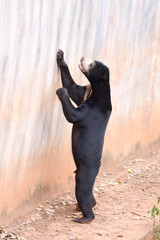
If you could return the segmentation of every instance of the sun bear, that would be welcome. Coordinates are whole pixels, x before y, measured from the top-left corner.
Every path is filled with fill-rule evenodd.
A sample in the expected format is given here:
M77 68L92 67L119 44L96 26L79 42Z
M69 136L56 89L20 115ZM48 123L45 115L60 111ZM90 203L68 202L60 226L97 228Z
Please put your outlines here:
M73 123L72 134L72 152L76 167L76 178L75 176L76 184L75 189L76 197L79 207L84 217L75 219L76 222L81 223L90 223L95 217L94 213L92 208L97 204L93 194L93 186L101 164L102 151L104 142L104 136L107 125L112 109L110 92L109 71L108 67L99 61L89 59L82 57L80 61L79 68L89 81L90 84L86 86L77 85L72 78L67 65L64 59L64 55L62 50L59 50L57 54L57 63L60 70L63 88L58 89L56 92L62 105L64 115L68 122ZM74 107L70 99L70 98L76 103L77 107Z

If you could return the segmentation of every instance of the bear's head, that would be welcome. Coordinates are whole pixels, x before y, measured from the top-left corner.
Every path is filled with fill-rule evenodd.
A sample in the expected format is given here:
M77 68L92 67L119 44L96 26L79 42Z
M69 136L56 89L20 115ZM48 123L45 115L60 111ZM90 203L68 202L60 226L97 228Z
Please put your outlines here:
M79 67L81 71L87 78L91 84L91 85L95 84L99 84L101 82L109 82L109 68L101 62L99 61L93 60L83 57L82 57L80 61Z

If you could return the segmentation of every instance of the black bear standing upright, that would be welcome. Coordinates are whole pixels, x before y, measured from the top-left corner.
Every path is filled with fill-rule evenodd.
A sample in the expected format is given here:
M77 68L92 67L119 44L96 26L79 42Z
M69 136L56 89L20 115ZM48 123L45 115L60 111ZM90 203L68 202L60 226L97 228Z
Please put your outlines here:
M91 84L87 86L80 86L75 83L71 76L67 65L64 60L62 50L59 50L57 54L57 62L60 69L63 88L58 89L56 92L62 104L64 114L67 120L71 123L73 123L72 138L72 150L75 163L77 168L76 172L76 196L79 207L83 214L83 217L74 220L79 223L90 223L95 217L92 209L96 202L93 193L93 186L101 164L101 159L105 132L108 121L112 110L110 93L109 74L109 68L99 61L95 61L82 57L80 61L79 67ZM74 107L70 100L70 98L79 106L76 108Z

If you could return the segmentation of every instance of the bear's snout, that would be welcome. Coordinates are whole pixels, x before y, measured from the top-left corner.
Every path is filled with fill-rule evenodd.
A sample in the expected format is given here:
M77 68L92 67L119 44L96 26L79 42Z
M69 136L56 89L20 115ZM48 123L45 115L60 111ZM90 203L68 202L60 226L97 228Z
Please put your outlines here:
M91 69L90 68L94 66L94 60L87 58L83 56L82 57L80 61L79 67L82 72L87 72Z

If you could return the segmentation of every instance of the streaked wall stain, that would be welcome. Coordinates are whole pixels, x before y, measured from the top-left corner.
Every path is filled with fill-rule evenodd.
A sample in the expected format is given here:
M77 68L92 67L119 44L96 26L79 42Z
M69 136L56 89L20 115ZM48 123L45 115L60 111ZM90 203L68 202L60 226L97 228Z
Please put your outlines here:
M0 213L2 221L6 215L10 214L22 203L31 197L36 191L56 187L62 190L66 188L69 177L75 169L70 148L71 125L66 122L62 113L61 106L55 94L56 89L61 86L60 78L55 59L58 48L62 48L74 79L80 84L87 84L87 80L82 75L77 66L82 55L105 62L111 70L111 80L113 111L109 124L105 144L103 162L103 169L106 170L106 166L116 162L132 153L133 155L151 146L159 139L160 133L160 92L160 1L152 0L108 0L59 0L0 0L0 136Z

